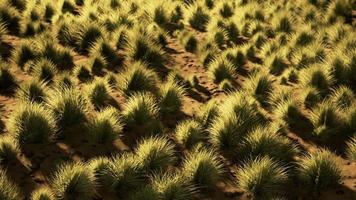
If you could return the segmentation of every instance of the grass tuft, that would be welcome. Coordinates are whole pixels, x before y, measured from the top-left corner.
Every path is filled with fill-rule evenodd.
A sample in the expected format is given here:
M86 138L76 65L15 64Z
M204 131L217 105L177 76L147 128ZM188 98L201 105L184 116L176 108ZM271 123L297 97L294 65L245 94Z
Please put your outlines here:
M267 157L261 157L249 161L242 166L242 168L238 169L236 173L236 179L238 187L248 193L254 199L265 199L270 198L280 193L285 185L288 181L288 176L286 168L282 166L277 162Z
M44 102L45 98L47 97L48 91L47 87L45 82L37 80L38 79L33 79L26 81L20 85L20 86L17 91L17 95L16 93L17 98L23 101L27 102L31 102L40 103Z
M33 192L32 191L31 198L29 199L34 200L55 200L55 196L51 190L50 188L46 187L42 187L38 189Z
M20 190L18 186L13 183L7 176L6 171L5 171L2 169L0 169L0 197L5 200L9 200L22 199L22 195L20 194Z
M149 69L148 69L146 65L140 62L136 62L126 69L127 70L120 75L119 76L118 87L125 95L130 96L135 93L138 92L150 92L155 93L157 89L157 83L158 79L157 75L153 70Z
M186 177L197 187L201 189L210 189L214 187L216 183L220 180L224 171L223 163L220 159L217 154L210 150L199 149L193 152L186 157L183 164L183 169L182 174Z
M152 133L159 130L159 121L157 120L159 116L159 112L157 104L155 98L151 95L147 93L136 93L130 97L124 106L124 109L122 113L124 120L125 124L130 128L139 128L147 133Z
M12 137L6 136L1 136L0 139L0 164L9 163L7 162L15 160L17 155L20 151L18 147L17 143Z
M206 27L210 20L210 16L206 13L202 7L199 6L195 8L193 7L191 11L191 16L189 19L189 24L195 29L199 31L204 32L206 31Z
M53 139L56 133L56 122L54 117L52 113L47 109L43 106L35 103L23 103L12 113L8 122L8 128L10 133L17 141L21 145L29 143L45 143Z
M0 65L0 91L4 92L8 92L13 90L16 85L16 79L14 75L7 66L8 65L10 64L6 63L3 63L1 64Z
M181 200L192 200L195 193L195 189L189 181L181 175L176 173L165 173L162 175L155 175L151 178L152 180L152 186L155 191L157 191L160 196L160 198L164 199Z
M272 130L268 127L258 127L250 133L246 138L243 146L241 151L244 158L250 158L248 157L254 158L267 156L276 160L282 161L286 163L293 161L295 155L297 155L298 151L297 147L287 138Z
M161 137L152 137L147 139L142 140L138 145L135 152L136 152L137 159L138 161L145 171L148 174L167 170L167 168L175 163L176 159L175 155L174 146L168 139Z
M80 163L69 163L63 165L59 167L54 176L52 183L52 187L55 194L56 198L61 199L76 199L79 197L80 200L90 200L94 197L95 193L95 186L96 182L93 172L87 168L84 164Z
M112 161L103 170L99 171L100 175L99 182L106 190L111 195L122 198L127 197L131 193L140 188L138 187L142 185L144 180L143 177L143 173L138 161L136 159L132 154L122 154L124 155L114 157Z
M119 116L118 111L114 108L106 108L96 115L90 122L88 126L89 134L89 140L93 143L105 144L111 142L118 137L121 132L123 127L119 120Z
M206 140L206 135L204 134L202 125L198 121L194 120L186 120L184 121L179 123L176 128L175 133L176 138L179 143L184 145L187 149L192 149Z
M347 147L346 151L347 157L351 160L355 161L356 159L356 136L353 136L347 143Z
M86 100L77 89L71 88L57 88L50 91L48 96L46 100L48 106L53 112L61 128L67 127L68 126L80 124L82 122L86 121L86 116L88 109L88 105Z
M208 67L208 71L211 75L214 80L215 83L221 83L224 79L230 80L234 79L235 75L234 65L228 60L227 59L219 58L211 62Z
M159 89L159 104L161 113L166 114L175 114L181 111L181 109L183 105L183 99L185 95L185 91L184 87L175 82L170 81L161 85Z
M55 64L51 61L45 58L39 60L34 63L33 68L31 73L33 77L39 80L46 82L52 82L57 72Z
M105 79L101 78L100 79L96 79L87 86L87 93L89 101L93 104L95 108L101 108L106 106L111 98L111 96L112 90L110 86L106 81Z
M313 192L320 192L330 188L339 184L341 177L341 172L337 162L334 155L330 152L326 150L319 150L315 152L305 155L299 163L299 178L302 183L308 188Z

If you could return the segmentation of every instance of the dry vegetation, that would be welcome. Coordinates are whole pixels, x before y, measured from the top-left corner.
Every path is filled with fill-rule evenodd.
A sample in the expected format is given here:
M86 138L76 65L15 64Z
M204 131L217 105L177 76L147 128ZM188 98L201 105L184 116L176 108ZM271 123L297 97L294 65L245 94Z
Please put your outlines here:
M220 0L0 0L0 200L117 200L183 200L206 199L218 200L239 199L271 200L276 199L356 199L356 19L356 2L352 0Z

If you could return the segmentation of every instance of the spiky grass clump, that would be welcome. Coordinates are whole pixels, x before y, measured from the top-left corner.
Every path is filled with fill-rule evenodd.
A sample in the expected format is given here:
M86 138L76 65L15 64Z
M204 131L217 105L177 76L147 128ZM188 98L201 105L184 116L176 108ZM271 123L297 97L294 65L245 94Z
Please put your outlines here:
M336 20L336 18L340 17L344 19L345 21L346 22L351 23L352 21L352 10L353 10L352 6L352 2L351 2L344 0L336 0L338 1L333 1L328 4L327 13L329 22L337 21Z
M75 86L75 81L73 79L71 74L66 72L64 73L58 74L55 79L54 82L55 87L60 88L70 88Z
M180 112L181 109L183 105L183 99L185 95L185 89L177 83L173 82L169 82L162 84L159 89L159 101L160 111L164 114L171 114L175 113Z
M190 17L189 20L189 24L195 29L199 31L204 32L206 31L206 27L210 20L210 17L207 13L202 7L198 6L196 8L192 7L190 12L192 12Z
M45 58L44 58L35 62L32 71L32 76L37 79L46 82L52 82L54 78L57 73L57 70L55 65L52 61Z
M348 158L352 160L356 160L356 136L354 136L347 142L347 146L346 153Z
M114 157L111 162L107 165L105 164L106 167L99 171L100 177L98 178L98 182L101 183L102 187L112 195L122 198L127 197L127 195L135 190L140 186L142 186L143 180L144 182L142 168L136 158L136 157L131 154L122 154L124 155Z
M262 125L266 123L265 117L258 111L256 103L250 97L242 96L245 94L239 93L233 93L226 99L224 103L219 106L219 113L217 117L213 120L209 129L211 142L214 146L225 154L225 155L234 157L239 150L242 144L242 140L247 134L249 132L259 125Z
M172 70L167 76L167 82L174 82L182 86L186 89L190 88L189 87L188 81L183 77L181 73L176 70Z
M98 143L103 144L111 142L115 139L118 138L122 130L122 125L119 120L119 116L118 111L114 108L106 108L96 115L93 120L89 123L88 130L90 141L94 143Z
M32 191L31 198L29 199L34 200L55 200L55 196L51 190L50 188L46 187L42 187L38 189L33 192Z
M44 7L44 11L42 12L44 12L43 16L47 23L48 22L52 22L52 17L56 14L57 10L55 8L53 4L52 6L52 4L48 2Z
M117 87L118 83L118 77L116 73L110 72L105 76L106 83L107 82L111 88L115 89L119 88Z
M224 56L228 59L233 63L236 70L237 71L241 71L242 67L247 63L247 59L244 51L240 48L232 48L230 49L226 49L228 50L224 51Z
M254 158L267 156L276 160L283 161L287 163L293 160L294 156L298 153L297 147L287 138L274 131L270 128L266 127L258 127L247 136L245 140L241 151L244 158L250 158L248 157Z
M348 65L348 57L342 53L336 52L326 63L328 69L335 80L336 83L341 84L347 84L350 71L350 69Z
M203 132L203 128L201 124L198 121L194 120L187 120L178 124L176 128L175 133L176 138L179 143L184 145L186 148L191 149L200 143L201 143L206 139L206 135Z
M8 128L10 133L18 142L21 145L29 143L45 143L51 140L55 136L56 132L56 122L54 117L52 113L47 109L41 105L33 103L23 103L12 113L8 124Z
M304 104L306 108L310 109L314 107L319 103L321 102L322 98L318 90L314 87L305 87L304 89L303 87L302 97Z
M162 175L156 175L151 178L152 180L152 186L155 191L157 191L162 199L181 200L192 200L195 192L195 189L189 181L181 175L176 173L166 173Z
M152 137L147 139L142 140L138 145L136 149L137 160L139 161L143 168L147 173L152 173L161 171L165 171L169 166L173 165L176 160L174 146L168 139L161 137Z
M97 79L95 80L87 86L87 93L89 101L93 104L95 108L100 108L106 106L111 98L112 89L106 81L107 80L100 78L102 79Z
M218 103L216 100L212 99L213 100L210 100L201 107L198 112L197 115L198 120L206 127L210 125L216 117L218 117L219 114Z
M2 1L0 5L0 20L6 24L6 26L10 33L15 34L15 35L19 34L20 25L21 15L18 10L6 2Z
M234 86L230 80L225 79L225 80L222 81L219 85L219 89L225 92L225 93L229 93L235 91L236 88Z
M112 159L108 157L103 156L99 156L97 157L91 158L87 163L88 168L93 171L94 175L96 178L99 185L100 187L101 181L101 177L104 173L105 170L108 169L109 164L112 162Z
M131 200L155 200L160 199L160 195L151 185L147 185L147 186L142 187L138 189L130 195L128 199Z
M197 187L203 189L210 189L214 187L216 183L220 180L224 171L224 167L222 162L216 153L210 150L199 149L195 151L188 155L183 164L183 169L182 174L186 177Z
M274 108L278 107L279 103L282 101L286 101L292 99L292 90L288 88L277 88L274 92L270 94L269 99L269 105L270 105Z
M53 36L41 35L37 41L34 41L40 44L35 44L38 46L40 54L42 57L52 61L56 66L58 70L70 70L73 68L74 64L74 57L71 49L70 48L66 48L61 46L55 42L52 41L56 39L54 39Z
M219 83L226 79L228 80L232 80L235 76L235 72L233 64L228 60L223 58L218 58L211 62L208 67L208 70L214 80L214 82Z
M266 58L264 63L266 67L268 67L271 74L279 75L289 66L286 63L285 59L280 55L276 53L272 56L270 56Z
M1 22L0 23L0 43L4 42L3 41L3 36L8 33L7 27L5 23Z
M346 111L346 115L347 131L348 132L352 134L355 134L356 132L356 108L354 107L351 108Z
M0 91L12 91L12 90L16 84L15 76L13 74L10 70L6 65L9 65L6 63L1 63L0 66Z
M196 52L198 47L198 42L196 38L192 35L191 35L188 37L187 38L184 44L185 50L192 53Z
M341 86L335 89L334 89L330 97L332 102L339 108L343 109L347 109L348 108L355 102L355 96L352 90L349 88L345 86Z
M282 16L284 15L274 18L276 19L274 23L273 21L274 26L276 31L280 32L291 33L293 30L292 21L291 17L287 16Z
M164 52L161 48L157 41L154 38L154 36L148 34L142 33L142 30L137 30L133 32L132 32L129 38L129 41L127 45L127 50L129 58L130 58L134 61L138 61L145 62L150 66L157 68L161 68L163 66L164 56Z
M138 93L133 95L132 95L124 106L124 109L122 113L124 120L125 124L130 128L139 128L146 132L150 133L152 132L159 131L159 121L157 120L159 116L159 112L157 104L155 98L151 95L147 93Z
M103 36L103 34L100 27L96 24L95 23L91 23L89 24L84 24L79 27L76 33L77 49L81 52L85 54L89 53L90 47L98 40Z
M31 79L21 84L18 90L16 95L18 99L19 99L26 102L31 102L40 103L44 102L45 98L47 97L48 91L46 84L46 83L43 82L36 79Z
M237 183L238 187L243 190L247 193L254 199L265 199L270 198L280 193L284 186L288 180L288 176L286 168L282 166L277 162L267 157L261 157L249 161L242 166L242 168L238 169L236 173Z
M307 120L301 110L300 102L297 100L289 99L288 97L288 99L278 102L273 112L275 114L276 118L276 119L280 119L284 121L289 127L293 127L305 125L307 121Z
M81 65L74 68L74 74L81 82L85 82L91 79L92 77L90 71L86 66Z
M338 164L334 155L330 152L326 150L319 150L315 152L305 155L299 163L299 178L303 185L310 189L313 192L318 192L323 191L332 187L338 185L341 179L341 172Z
M225 2L224 4L223 2L221 9L220 7L219 13L222 17L227 18L231 17L234 13L232 6Z
M119 57L114 46L110 43L107 41L101 39L101 40L96 41L93 45L90 50L90 54L93 55L101 55L110 65L114 65L118 64L119 60Z
M314 128L313 134L320 139L325 142L329 139L335 136L341 137L341 139L344 135L342 133L343 127L345 127L345 119L343 115L338 106L336 106L329 101L325 101L313 109L310 118Z
M71 13L75 13L75 2L72 0L64 0L62 5L62 9L61 9L63 13L69 12Z
M89 67L92 73L99 76L103 74L105 68L106 69L108 65L108 64L106 60L103 56L99 55L94 55L90 58L89 63Z
M15 159L17 155L20 151L18 147L17 142L11 137L7 136L3 136L1 137L0 138L0 164L7 163Z
M1 199L6 200L10 200L21 199L22 197L21 193L20 195L20 190L17 185L14 184L7 176L6 171L0 169L0 195Z
M252 94L256 99L256 100L262 104L266 104L270 93L272 92L273 88L272 82L268 74L263 72L258 72L250 77L250 79L245 83L244 87L245 87L247 91L251 92Z
M24 68L25 64L29 61L33 60L36 58L37 58L38 53L36 49L35 47L34 49L34 44L28 41L23 41L25 42L21 42L21 44L15 48L13 53L12 60L22 69Z
M145 92L145 91L154 93L157 89L157 83L158 79L157 75L153 70L149 69L148 69L146 65L140 62L135 62L119 77L119 89L125 94L129 96L137 92Z
M94 197L95 193L95 188L96 182L93 172L87 168L84 164L80 163L68 163L59 167L59 168L55 174L52 183L52 187L55 194L56 198L63 199L71 199L90 200Z
M58 122L62 128L69 126L78 124L82 122L86 121L86 115L88 110L87 103L86 99L83 97L79 91L73 88L58 88L51 91L46 100L48 106L53 112Z
M333 83L333 79L329 71L326 70L326 69L319 65L314 65L305 69L301 70L300 75L300 79L301 85L306 86L312 86L319 90L320 94L325 95L328 93Z

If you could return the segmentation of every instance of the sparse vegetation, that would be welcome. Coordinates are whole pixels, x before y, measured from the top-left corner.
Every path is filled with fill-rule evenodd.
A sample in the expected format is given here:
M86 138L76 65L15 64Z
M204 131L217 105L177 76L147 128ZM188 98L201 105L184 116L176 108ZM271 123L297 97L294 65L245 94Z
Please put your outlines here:
M356 9L354 0L301 0L295 1L255 0L57 0L0 0L0 200L61 200L124 199L131 200L256 199L353 199L355 192L353 170L355 165L356 103L356 41L355 37Z

